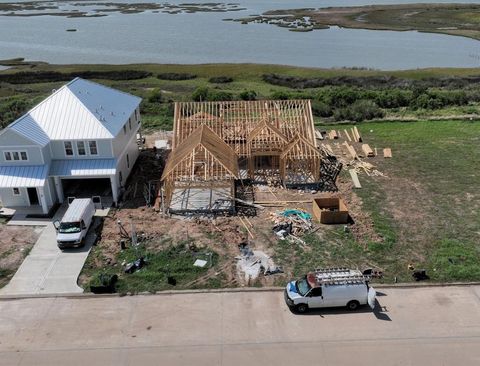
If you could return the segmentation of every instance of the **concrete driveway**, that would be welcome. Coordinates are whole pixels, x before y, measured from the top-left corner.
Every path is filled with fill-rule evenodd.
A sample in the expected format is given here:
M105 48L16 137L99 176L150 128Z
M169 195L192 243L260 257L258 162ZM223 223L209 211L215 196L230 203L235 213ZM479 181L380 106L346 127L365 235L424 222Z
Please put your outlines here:
M306 315L297 315L290 312L284 303L282 292L237 292L180 294L116 297L36 298L15 300L0 300L0 365L42 366L69 365L132 365L136 366L163 365L173 366L184 365L212 366L231 365L341 366L345 365L420 366L480 366L480 287L452 287L399 289L383 289L383 295L378 297L379 305L374 313L368 307L356 312L349 312L342 309L316 311Z
M81 270L90 251L92 245L95 240L94 227L98 219L92 225L87 236L86 244L83 248L73 249L62 251L57 247L56 240L56 231L52 222L50 222L46 225L37 241L29 254L25 259L9 283L0 290L0 295L54 294L71 293L80 293L84 290L77 285L77 280ZM56 214L53 221L58 218L62 217L67 207L62 206Z

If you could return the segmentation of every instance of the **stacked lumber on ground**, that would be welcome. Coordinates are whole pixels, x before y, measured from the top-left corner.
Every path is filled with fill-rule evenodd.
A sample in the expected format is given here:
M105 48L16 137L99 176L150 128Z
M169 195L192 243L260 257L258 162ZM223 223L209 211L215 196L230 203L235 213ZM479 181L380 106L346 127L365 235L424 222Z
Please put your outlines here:
M384 158L392 158L392 155L391 148L384 148L383 150L383 154Z
M334 130L330 130L328 133L329 140L330 139L338 139L338 135L336 131Z
M317 139L322 140L324 139L323 136L320 131L316 130L315 131L315 135Z
M346 148L348 152L352 158L353 159L358 159L358 156L353 146L348 144L347 142L343 142L345 143L343 144Z
M344 128L344 133L346 136L349 142L353 141L352 140L347 130L345 129Z
M352 137L353 141L358 142L362 142L362 139L356 126L354 126L351 130Z
M362 149L365 155L365 156L370 157L374 157L375 155L373 151L368 144L362 144Z

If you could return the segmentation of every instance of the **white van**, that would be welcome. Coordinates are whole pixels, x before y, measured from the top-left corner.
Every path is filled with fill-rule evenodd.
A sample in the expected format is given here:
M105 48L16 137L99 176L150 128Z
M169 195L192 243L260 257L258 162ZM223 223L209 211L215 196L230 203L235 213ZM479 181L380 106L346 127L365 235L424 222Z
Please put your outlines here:
M82 246L84 245L86 235L91 224L95 213L95 207L92 199L87 198L85 199L74 199L70 204L61 221L55 221L54 224L57 231L57 244L60 249L71 247Z
M335 307L346 307L350 310L356 310L361 305L369 304L372 309L375 307L375 291L368 283L368 277L364 276L361 271L344 268L328 268L324 269L318 269L313 272L308 273L305 277L297 281L291 281L286 287L284 294L285 300L287 305L298 312L303 313L312 308Z

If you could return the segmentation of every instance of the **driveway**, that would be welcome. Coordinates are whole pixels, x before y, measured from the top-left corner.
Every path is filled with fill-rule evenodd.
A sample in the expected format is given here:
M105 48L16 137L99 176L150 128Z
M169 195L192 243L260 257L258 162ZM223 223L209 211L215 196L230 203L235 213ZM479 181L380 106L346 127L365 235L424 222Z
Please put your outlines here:
M87 235L86 244L83 248L73 249L62 251L57 247L56 240L56 231L52 222L48 222L34 246L29 254L25 259L9 283L0 290L0 295L54 294L77 293L84 292L77 284L77 279L93 244L95 237L93 225ZM62 217L67 207L63 205L56 214L54 220Z
M133 365L137 366L162 365L176 366L180 365L217 366L273 365L372 366L414 365L429 366L449 365L480 366L480 287L453 287L441 287L402 289L382 289L383 295L378 297L379 304L374 313L367 307L357 312L349 312L342 309L316 311L306 315L294 315L285 305L282 291L263 291L175 294L117 297L117 296L37 298L13 300L0 300L0 365L49 365Z

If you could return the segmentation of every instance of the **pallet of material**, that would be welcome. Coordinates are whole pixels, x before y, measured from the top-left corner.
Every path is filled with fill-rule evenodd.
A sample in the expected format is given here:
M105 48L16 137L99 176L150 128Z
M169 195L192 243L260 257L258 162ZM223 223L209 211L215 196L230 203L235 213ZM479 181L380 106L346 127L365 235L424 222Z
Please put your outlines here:
M350 174L355 188L362 188L356 171L355 169L349 169L349 172Z
M373 151L368 144L362 144L362 149L365 155L365 156L370 157L374 157L375 155Z
M316 138L322 140L324 139L320 131L316 130L315 129L315 134Z
M323 224L344 224L348 223L348 218L349 214L346 206L342 199L333 197L328 197L324 198L317 198L313 200L312 204L313 214L316 220Z
M383 154L384 158L392 158L392 155L391 148L384 148L383 150Z

